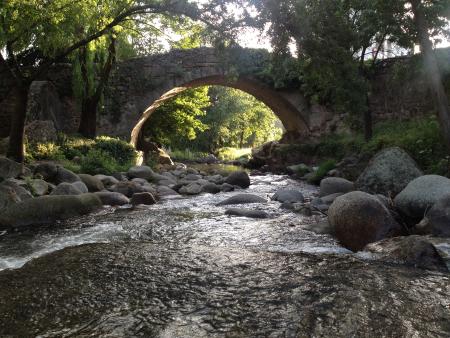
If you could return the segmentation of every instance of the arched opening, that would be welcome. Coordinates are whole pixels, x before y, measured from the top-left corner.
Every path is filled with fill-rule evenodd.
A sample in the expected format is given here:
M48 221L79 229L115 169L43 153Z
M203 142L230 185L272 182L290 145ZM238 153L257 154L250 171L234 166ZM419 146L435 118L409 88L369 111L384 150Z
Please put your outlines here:
M176 87L168 91L155 101L146 109L133 129L131 135L131 143L137 145L141 131L146 122L156 110L160 106L170 99L190 88L194 88L206 86L223 86L238 89L251 95L268 106L281 121L287 133L302 134L308 134L308 124L304 117L299 113L298 109L278 92L252 79L240 78L236 81L232 81L225 76L210 76L191 81Z

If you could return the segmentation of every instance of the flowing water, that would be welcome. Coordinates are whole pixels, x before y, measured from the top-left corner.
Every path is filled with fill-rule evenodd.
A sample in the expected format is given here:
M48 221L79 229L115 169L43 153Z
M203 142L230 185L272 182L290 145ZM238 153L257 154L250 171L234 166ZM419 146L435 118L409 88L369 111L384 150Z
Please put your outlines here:
M215 207L216 203L238 192L165 200L154 206L134 209L106 209L96 214L37 231L3 234L0 238L0 303L0 337L450 337L450 275L367 260L344 249L332 237L309 232L311 225L321 220L317 217L306 217L281 209L279 203L248 205L244 207L267 211L272 218L261 220L224 216L224 207ZM315 195L316 189L281 176L270 175L253 177L249 192L268 197L282 186L298 186L308 198Z

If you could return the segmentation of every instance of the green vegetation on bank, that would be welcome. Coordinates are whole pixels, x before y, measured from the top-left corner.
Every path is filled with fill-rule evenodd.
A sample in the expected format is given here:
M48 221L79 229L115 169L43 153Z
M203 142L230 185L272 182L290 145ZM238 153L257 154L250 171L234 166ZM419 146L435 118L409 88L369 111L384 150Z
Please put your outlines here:
M104 136L100 136L94 139L89 139L78 137L69 137L63 134L59 134L57 140L53 142L27 144L26 151L26 161L30 163L34 161L53 161L61 163L67 168L77 173L98 174L111 174L115 172L126 171L136 163L137 153L134 147L130 144L119 139Z
M443 175L449 175L449 168L450 160L447 149L440 130L439 124L435 117L431 116L425 118L413 119L406 121L398 121L396 120L381 122L375 125L373 139L366 143L362 133L352 135L348 134L340 134L328 135L323 137L315 143L293 145L280 150L287 153L294 151L322 161L333 160L337 162L348 156L354 155L368 160L379 151L385 148L397 146L405 150L416 160L418 164L425 173L433 173Z

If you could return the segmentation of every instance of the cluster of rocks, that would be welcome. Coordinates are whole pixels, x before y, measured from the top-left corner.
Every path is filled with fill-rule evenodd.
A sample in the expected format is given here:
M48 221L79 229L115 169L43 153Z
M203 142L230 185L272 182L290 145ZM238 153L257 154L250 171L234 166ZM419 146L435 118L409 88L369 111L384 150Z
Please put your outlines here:
M341 178L327 178L321 181L320 195L313 203L318 208L327 213L330 227L342 245L353 251L367 251L389 260L400 261L417 266L439 267L446 270L444 262L432 244L423 235L443 237L450 237L450 178L434 175L424 175L410 156L400 148L390 148L382 151L371 160L368 166L354 183Z
M243 171L234 172L226 176L219 173L210 175L182 165L174 166L169 170L157 174L148 166L138 166L130 168L128 172L111 175L97 175L77 174L59 165L49 162L35 164L29 168L3 157L0 160L0 230L25 226L47 224L93 212L102 206L147 205L155 204L158 199L205 193L214 194L248 188L250 184L250 179L247 173Z

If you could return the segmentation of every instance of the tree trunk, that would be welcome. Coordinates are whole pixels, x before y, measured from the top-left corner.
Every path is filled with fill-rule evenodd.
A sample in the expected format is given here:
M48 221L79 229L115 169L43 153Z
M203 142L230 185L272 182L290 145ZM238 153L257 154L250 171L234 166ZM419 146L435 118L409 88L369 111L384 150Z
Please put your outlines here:
M372 139L373 135L373 125L372 112L371 108L370 103L369 93L366 93L366 102L367 108L364 113L364 129L365 141L368 142Z
M12 159L20 163L24 162L24 131L26 118L26 114L28 95L29 87L25 86L16 86L13 90L12 94L16 96L16 103L14 113L11 120L11 127L9 139L9 144L8 148L7 157Z
M429 37L427 20L422 10L421 0L414 0L410 1L414 15L414 21L418 32L420 45L425 67L427 72L430 90L432 91L433 98L435 102L442 131L447 147L450 148L450 114L448 98L443 85L441 73L435 56L432 43Z
M116 50L115 49L115 39L111 37L111 42L109 47L108 58L104 66L97 86L93 95L89 95L89 89L85 91L83 99L81 117L79 129L79 133L84 136L90 138L95 138L96 134L97 117L98 107L105 87L107 83L115 61ZM86 88L89 88L89 78L87 72L87 66L85 69L86 72L83 76ZM87 55L84 56L85 67L87 60ZM82 75L83 73L83 65L82 67Z

